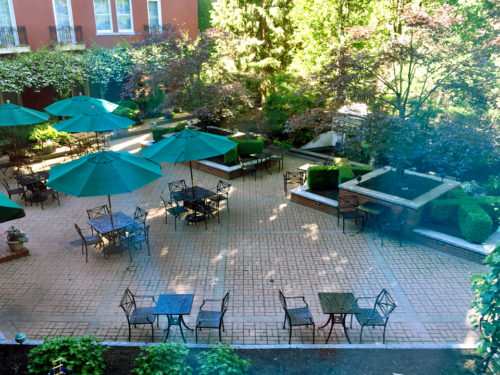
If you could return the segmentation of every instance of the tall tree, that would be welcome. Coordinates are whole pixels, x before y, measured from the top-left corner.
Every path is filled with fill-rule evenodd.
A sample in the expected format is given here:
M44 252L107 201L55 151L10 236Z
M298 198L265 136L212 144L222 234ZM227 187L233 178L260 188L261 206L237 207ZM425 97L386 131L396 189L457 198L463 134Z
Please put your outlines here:
M236 70L260 81L260 85L258 90L263 103L271 86L271 77L286 68L291 63L291 47L290 42L293 31L289 16L294 3L290 0L219 0L213 4L213 10L211 14L211 20L212 26L233 34L235 38L227 38L224 45L218 46L223 50L232 52L232 62Z

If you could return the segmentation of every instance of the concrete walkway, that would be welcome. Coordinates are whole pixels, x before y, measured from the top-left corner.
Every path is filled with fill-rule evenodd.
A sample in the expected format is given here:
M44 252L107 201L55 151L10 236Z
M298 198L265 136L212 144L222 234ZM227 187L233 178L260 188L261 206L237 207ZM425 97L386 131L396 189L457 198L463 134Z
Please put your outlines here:
M195 293L194 304L186 322L193 327L203 298L221 297L226 290L232 292L223 341L232 344L283 344L288 342L288 331L282 329L283 313L278 300L278 288L288 295L305 295L317 324L323 324L327 318L321 311L317 293L332 291L354 292L355 296L375 296L383 287L389 291L398 305L389 322L386 342L393 344L424 343L474 343L478 338L469 321L471 299L470 276L485 271L481 265L405 241L400 248L397 241L387 240L383 248L374 233L359 234L354 224L349 223L345 235L337 225L337 218L292 203L284 196L282 174L276 170L273 174L234 180L228 210L224 207L220 225L215 218L209 221L207 231L203 224L188 226L182 221L174 231L173 217L166 225L164 211L159 198L169 181L181 179L190 180L188 167L163 162L164 177L132 193L112 197L114 210L132 214L137 205L149 211L148 222L151 226L151 256L138 250L131 263L127 254L111 256L108 261L98 252L89 254L89 262L85 264L73 223L86 226L86 209L107 203L105 197L79 198L62 195L61 206L49 201L43 211L35 206L26 208L27 217L8 224L19 226L30 235L29 247L31 256L0 265L0 333L10 340L20 331L25 332L29 339L41 339L47 336L92 334L104 340L126 341L128 334L126 319L118 304L126 287L138 294L157 296L162 293ZM116 150L138 151L140 142L151 135L116 140L111 147ZM294 328L292 343L312 344L312 330L305 328ZM195 170L195 184L214 189L219 178ZM364 343L379 343L382 339L382 328L364 330ZM144 326L132 330L132 341L151 341L150 330ZM304 159L285 157L285 170L294 171L304 163ZM200 343L216 342L217 330L203 330L200 337ZM335 327L330 343L347 343L342 330ZM349 335L357 342L359 335L359 327L355 321ZM159 342L165 322L163 317L154 337ZM326 329L316 334L317 343L324 343ZM179 339L178 328L174 326L172 338ZM194 342L194 334L188 333L188 342Z

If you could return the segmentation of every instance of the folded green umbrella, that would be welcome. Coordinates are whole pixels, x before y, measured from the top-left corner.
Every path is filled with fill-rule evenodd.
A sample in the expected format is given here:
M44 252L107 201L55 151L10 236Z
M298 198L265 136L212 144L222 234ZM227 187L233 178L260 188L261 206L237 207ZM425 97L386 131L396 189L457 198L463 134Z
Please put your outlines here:
M59 192L78 197L86 197L107 195L110 211L112 211L110 195L131 192L161 177L162 173L159 165L140 156L126 152L103 151L87 155L76 160L53 166L50 171L50 177L46 185Z
M25 215L24 209L9 199L4 194L0 193L0 222L4 222L24 217Z
M237 146L236 142L232 141L225 137L208 133L198 131L186 128L180 132L158 142L142 150L141 153L147 158L157 162L179 162L190 161L191 178L192 186L194 186L191 161L204 159L224 154Z
M99 110L102 110L107 112L111 112L116 109L118 105L108 101L83 95L76 96L56 102L44 108L46 111L54 115L61 116L77 116L88 112L93 107Z

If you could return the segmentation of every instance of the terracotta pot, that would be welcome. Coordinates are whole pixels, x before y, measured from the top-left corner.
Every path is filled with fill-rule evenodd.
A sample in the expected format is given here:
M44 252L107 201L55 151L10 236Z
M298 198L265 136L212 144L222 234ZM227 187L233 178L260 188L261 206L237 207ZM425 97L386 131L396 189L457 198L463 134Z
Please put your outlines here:
M11 251L17 251L21 250L24 246L23 247L23 242L19 241L6 241Z

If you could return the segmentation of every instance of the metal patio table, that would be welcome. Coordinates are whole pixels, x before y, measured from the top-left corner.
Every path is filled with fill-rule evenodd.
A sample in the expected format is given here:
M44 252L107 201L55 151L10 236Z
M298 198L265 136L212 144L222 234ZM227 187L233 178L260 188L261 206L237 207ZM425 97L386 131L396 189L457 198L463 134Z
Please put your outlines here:
M178 325L184 342L186 342L182 327L183 326L187 329L192 331L193 329L187 326L183 318L184 315L189 315L191 310L194 294L160 294L158 301L154 310L153 314L158 315L166 315L168 324L164 341L168 339L170 327L174 325Z
M189 205L204 200L204 198L211 196L216 195L216 193L200 186L196 186L192 187L188 187L184 189L177 191L172 192L172 196L176 198L179 201L183 201Z
M18 183L23 186L27 187L31 185L36 184L43 183L48 180L49 176L49 171L38 171L40 172L36 172L28 174L20 175L15 177Z
M88 220L88 224L94 229L102 235L106 235L114 231L133 225L137 223L133 218L120 211L112 214L113 219L113 223L111 223L111 215L105 215L101 216Z
M378 221L378 217L388 209L390 208L385 205L372 201L368 201L356 207L359 211L363 212L364 216L362 226L360 231L364 231L364 228L367 222L373 218L375 218L380 231L380 225Z
M327 326L331 321L331 325L326 343L329 341L334 325L338 324L342 325L346 337L349 343L351 342L347 332L346 321L346 316L349 314L355 314L360 311L353 293L318 293L319 298L323 314L329 314L329 320L323 325L317 329L321 329Z

